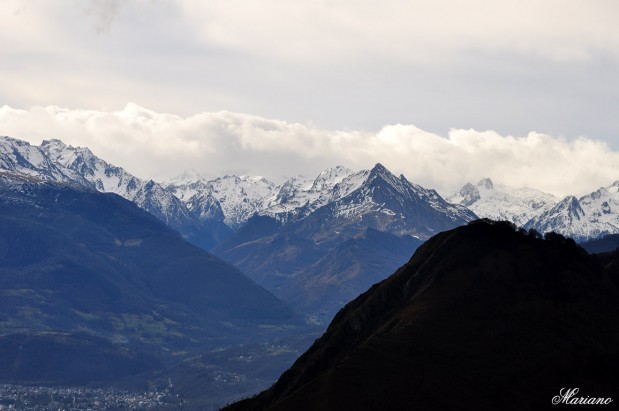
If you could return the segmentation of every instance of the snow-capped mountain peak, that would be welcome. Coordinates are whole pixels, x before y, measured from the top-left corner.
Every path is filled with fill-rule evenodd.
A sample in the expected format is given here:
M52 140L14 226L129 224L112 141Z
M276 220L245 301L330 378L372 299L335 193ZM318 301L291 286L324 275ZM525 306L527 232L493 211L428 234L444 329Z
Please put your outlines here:
M363 227L368 227L401 235L410 235L425 238L437 230L443 229L475 219L475 215L464 207L450 204L440 197L436 191L426 189L409 181L403 176L398 177L379 163L369 170L364 170L351 174L335 185L325 205L317 209L321 222L313 222L323 226L325 240L336 227L338 233L353 233Z
M141 189L146 183L138 179L123 169L112 165L94 155L88 148L76 147L65 144L59 140L46 140L41 144L41 148L51 160L82 176L96 187L96 189L102 192L109 192L117 194L131 201L133 201L137 191Z
M50 140L44 140L41 144L40 148L47 153L49 157L63 164L70 164L78 158L87 163L94 163L97 159L88 147L74 147L65 143L58 139L52 139Z
M343 179L340 183L336 184L333 189L332 200L336 200L344 197L361 187L364 182L367 181L371 172L368 170L362 170L352 174Z
M270 204L284 204L299 196L299 193L310 191L312 186L312 180L302 175L297 175L288 179L282 184L276 188L277 193Z
M46 140L38 147L23 141L3 136L0 140L0 169L19 175L33 177L38 179L69 184L87 189L117 194L134 203L175 228L187 227L193 224L193 218L182 202L153 181L146 182L135 177L120 167L116 167L95 156L88 148L70 146L57 139Z
M208 181L203 179L187 181L188 173L166 185L166 189L182 200L190 210L204 216L223 215L225 223L234 229L238 228L254 214L271 216L283 222L302 219L324 206L337 202L352 195L358 199L351 202L358 205L343 206L336 212L342 215L348 215L356 207L363 203L363 207L355 209L354 213L375 209L386 215L397 215L385 201L381 201L381 196L388 191L400 199L395 201L427 202L430 207L441 209L447 214L458 215L464 222L475 216L467 210L447 203L433 190L427 190L410 182L403 176L397 177L379 162L372 169L355 172L343 166L338 166L325 169L314 178L298 175L288 179L278 186L259 176L239 176L229 175Z
M368 181L378 179L382 179L394 186L399 184L399 179L392 173L380 163L377 163L370 171L368 177Z
M191 210L197 213L203 218L210 216L220 216L223 222L234 229L239 227L249 218L264 207L265 200L272 196L275 185L261 176L242 176L228 175L211 180L201 177L197 180L191 181L186 178L188 174L181 178L177 178L166 184L166 189L186 203Z
M580 204L579 200L573 196L567 196L553 207L533 219L527 224L526 228L534 228L542 233L552 231L560 232L566 234L573 228L576 222L586 223L585 213Z
M478 189L470 183L466 183L462 188L459 193L462 198L460 204L468 207L476 202L481 199Z
M489 178L482 178L477 184L477 186L482 187L488 190L492 190L494 187L494 185L491 179Z
M585 240L619 232L619 182L615 181L613 184L599 189L577 199L573 196L568 196L549 211L532 220L528 225L541 232L555 231L578 240Z
M40 147L32 145L28 142L4 136L6 137L0 137L0 169L20 175L34 177L44 180L66 183L86 187L93 187L81 175L58 164L52 159L48 157L45 151Z
M354 173L353 171L345 167L341 166L337 166L335 167L331 167L326 169L317 176L314 180L310 189L310 190L315 191L320 191L331 190L337 184L347 177Z
M178 228L188 226L193 218L183 203L152 180L146 181L139 179L122 168L110 164L93 154L90 149L68 145L57 139L43 141L40 147L47 157L53 161L85 179L99 191L117 194L136 204L166 223Z
M532 188L514 188L499 184L494 184L490 178L483 178L475 185L467 182L460 191L447 197L447 200L455 204L460 204L467 207L480 217L498 220L508 220L519 226L524 226L528 221L553 207L559 201L555 196Z
M266 203L266 208L259 213L259 214L272 216L279 220L285 221L302 218L321 207L329 202L334 200L334 192L340 184L350 176L353 175L353 171L343 166L337 166L328 168L321 172L317 177L313 179L302 176L296 176L289 179L282 184L275 188L273 196Z

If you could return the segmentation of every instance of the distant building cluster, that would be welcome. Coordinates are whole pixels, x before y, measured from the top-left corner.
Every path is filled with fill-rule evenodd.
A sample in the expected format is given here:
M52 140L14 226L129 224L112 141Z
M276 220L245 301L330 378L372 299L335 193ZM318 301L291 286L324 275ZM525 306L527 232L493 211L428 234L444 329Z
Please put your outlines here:
M155 391L143 393L133 393L112 389L105 389L46 387L23 386L22 385L0 385L0 411L10 410L29 411L90 411L101 410L110 411L133 410L145 410L154 409L165 405L178 404L179 400L170 394L169 387L161 391Z

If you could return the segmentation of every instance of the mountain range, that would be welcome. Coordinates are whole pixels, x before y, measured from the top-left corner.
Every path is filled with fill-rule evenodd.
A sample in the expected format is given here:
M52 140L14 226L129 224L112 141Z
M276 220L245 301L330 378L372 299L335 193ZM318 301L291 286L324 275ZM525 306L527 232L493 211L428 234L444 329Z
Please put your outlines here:
M298 175L277 186L261 177L227 176L208 181L204 179L193 180L187 175L162 185L152 181L145 181L97 157L88 149L69 146L58 140L44 141L39 147L6 136L0 140L0 166L6 172L118 195L132 202L179 232L189 241L212 251L217 255L241 268L246 274L308 316L330 316L344 303L404 261L422 240L442 230L455 227L477 217L463 206L450 204L434 191L409 182L404 176L396 177L379 163L373 169L356 172L340 166L325 170L312 180ZM390 235L388 243L395 245L389 250L382 248L365 248L368 255L350 254L353 258L374 260L375 273L363 273L365 265L353 260L345 277L338 274L333 258L343 252L343 244L351 241L360 244L379 235L366 230L376 230ZM330 298L314 298L322 286L328 288ZM322 281L312 276L320 267ZM299 287L309 290L306 295L297 291Z
M262 177L230 175L209 179L187 172L172 180L161 184L151 180L142 180L94 155L88 148L73 147L56 140L46 140L39 146L8 137L0 137L0 166L2 170L49 180L93 187L99 191L115 193L133 202L183 234L189 241L209 249L239 229L254 215L265 215L284 223L300 220L319 209L340 201L338 213L349 213L352 218L369 210L369 203L352 213L342 208L341 199L359 188L372 170L354 171L341 166L326 169L315 178L296 176L276 184ZM514 188L495 183L488 177L475 184L466 183L459 192L444 197L448 203L465 207L478 217L510 221L527 228L533 228L541 232L554 231L581 241L619 232L619 198L617 182L580 197L568 196L561 200L551 194L532 188ZM404 229L404 233L423 238L433 232L419 233ZM423 198L427 203L440 197L436 192ZM451 212L464 216L463 212L452 208Z
M169 191L188 204L213 204L223 211L223 221L236 230L243 226L253 215L268 216L286 225L305 219L319 211L324 216L329 213L334 218L349 221L367 220L360 225L367 226L375 225L383 231L412 235L422 238L427 237L441 228L444 223L440 218L436 223L428 221L406 221L420 217L407 214L404 209L414 203L416 207L437 211L432 216L445 215L453 222L475 218L474 214L464 207L447 203L437 192L409 182L403 175L398 177L392 174L381 164L377 164L373 169L356 172L341 166L326 169L314 178L295 176L286 180L281 185L276 185L261 177L229 176L208 180L185 174L164 185Z
M551 194L529 187L515 188L495 183L489 178L483 178L475 184L466 183L460 191L444 197L448 204L464 206L477 217L509 221L528 229L534 229L542 233L552 231L571 237L580 242L598 238L605 235L619 233L619 181L608 186L599 188L586 195L578 197L569 195L561 199ZM211 200L202 202L225 204L224 217L220 219L237 230L243 226L252 215L265 215L284 223L297 221L324 207L339 207L332 205L362 185L371 170L356 172L341 166L325 169L315 178L295 176L277 185L261 177L238 176L227 176L212 180L185 175L182 184L177 181L165 183L165 187L173 193L178 194L187 202L185 191ZM433 233L419 233L403 230L422 239ZM364 214L369 208L359 207L359 213ZM425 196L425 202L433 202L432 196ZM198 187L197 191L187 190L187 187ZM335 212L347 213L343 208ZM434 198L441 196L434 192ZM230 188L236 186L236 192Z
M254 280L309 317L329 318L342 304L404 262L419 244L438 232L458 226L479 217L511 221L520 226L542 232L555 231L583 241L619 232L619 197L616 183L578 199L570 195L561 201L553 195L529 188L511 188L484 178L474 185L469 182L458 192L444 198L435 191L424 188L392 173L379 163L371 169L357 172L341 166L326 169L313 179L297 175L278 185L262 177L229 175L210 180L188 172L166 183L141 180L123 169L112 165L94 155L89 149L69 146L58 140L44 141L39 147L4 136L0 141L0 165L3 171L117 194L139 206L182 234L184 238L234 264ZM360 244L378 235L376 231L389 236L390 250L379 247L366 248L365 255L345 250L344 244L358 243L357 251L364 248ZM359 263L362 259L385 263L374 264L376 274L362 273L368 265Z

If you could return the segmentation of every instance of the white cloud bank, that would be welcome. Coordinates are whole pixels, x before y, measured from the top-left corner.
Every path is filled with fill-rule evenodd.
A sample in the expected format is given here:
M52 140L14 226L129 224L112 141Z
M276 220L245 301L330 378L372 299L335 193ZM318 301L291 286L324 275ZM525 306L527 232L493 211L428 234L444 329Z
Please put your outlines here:
M38 144L44 139L58 138L71 145L88 147L97 155L116 165L121 166L138 176L162 181L179 174L186 169L194 169L211 177L228 173L261 175L276 180L298 173L313 176L326 167L341 164L354 169L369 168L379 161L394 172L403 174L412 181L445 194L455 191L468 181L474 182L485 176L511 186L529 186L559 195L588 193L619 178L619 152L612 151L605 143L583 137L571 140L533 132L525 136L501 136L497 132L453 129L445 136L430 133L411 125L387 125L377 133L320 130L311 126L229 112L202 113L187 117L157 113L129 102L123 110L110 112L87 110L73 110L51 106L22 110L4 106L0 108L0 135L7 135Z

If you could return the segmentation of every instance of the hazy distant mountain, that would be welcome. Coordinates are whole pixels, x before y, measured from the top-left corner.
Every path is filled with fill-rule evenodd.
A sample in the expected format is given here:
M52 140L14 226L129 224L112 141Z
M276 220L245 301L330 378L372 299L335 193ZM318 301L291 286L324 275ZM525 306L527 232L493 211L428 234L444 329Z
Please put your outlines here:
M619 180L609 186L600 188L593 192L578 199L573 196L568 196L552 208L531 220L527 225L541 232L554 231L581 241L597 238L610 234L619 234Z
M79 333L97 337L88 344L108 340L111 360L120 365L124 354L113 350L141 350L164 359L177 361L192 351L228 341L255 340L267 335L259 326L285 323L292 318L292 312L274 296L254 283L233 266L190 244L156 218L119 196L4 172L0 179L0 335L19 335L18 341L39 341L47 337L51 346L70 351L71 342ZM10 363L9 348L0 355L0 364ZM97 352L96 348L89 345L79 348L86 353ZM16 373L25 371L16 363L10 364ZM143 363L136 358L137 371L143 369ZM70 333L68 340L57 332ZM14 344L3 338L1 344ZM45 369L45 363L41 363L38 372ZM32 349L46 345L37 343Z
M284 373L273 387L257 396L230 406L226 410L406 410L458 410L463 409L492 410L553 409L552 401L566 387L579 389L576 397L599 397L616 399L619 395L619 308L619 261L615 255L602 258L589 255L572 242L556 235L545 240L516 231L509 225L481 221L436 235L419 248L409 263L350 303L338 313L324 335Z
M524 226L528 221L553 207L560 200L551 194L530 188L515 188L493 183L491 179L485 177L475 185L468 183L458 192L446 197L447 201L465 206L482 218L488 218L499 221L505 220L510 221L519 226Z

